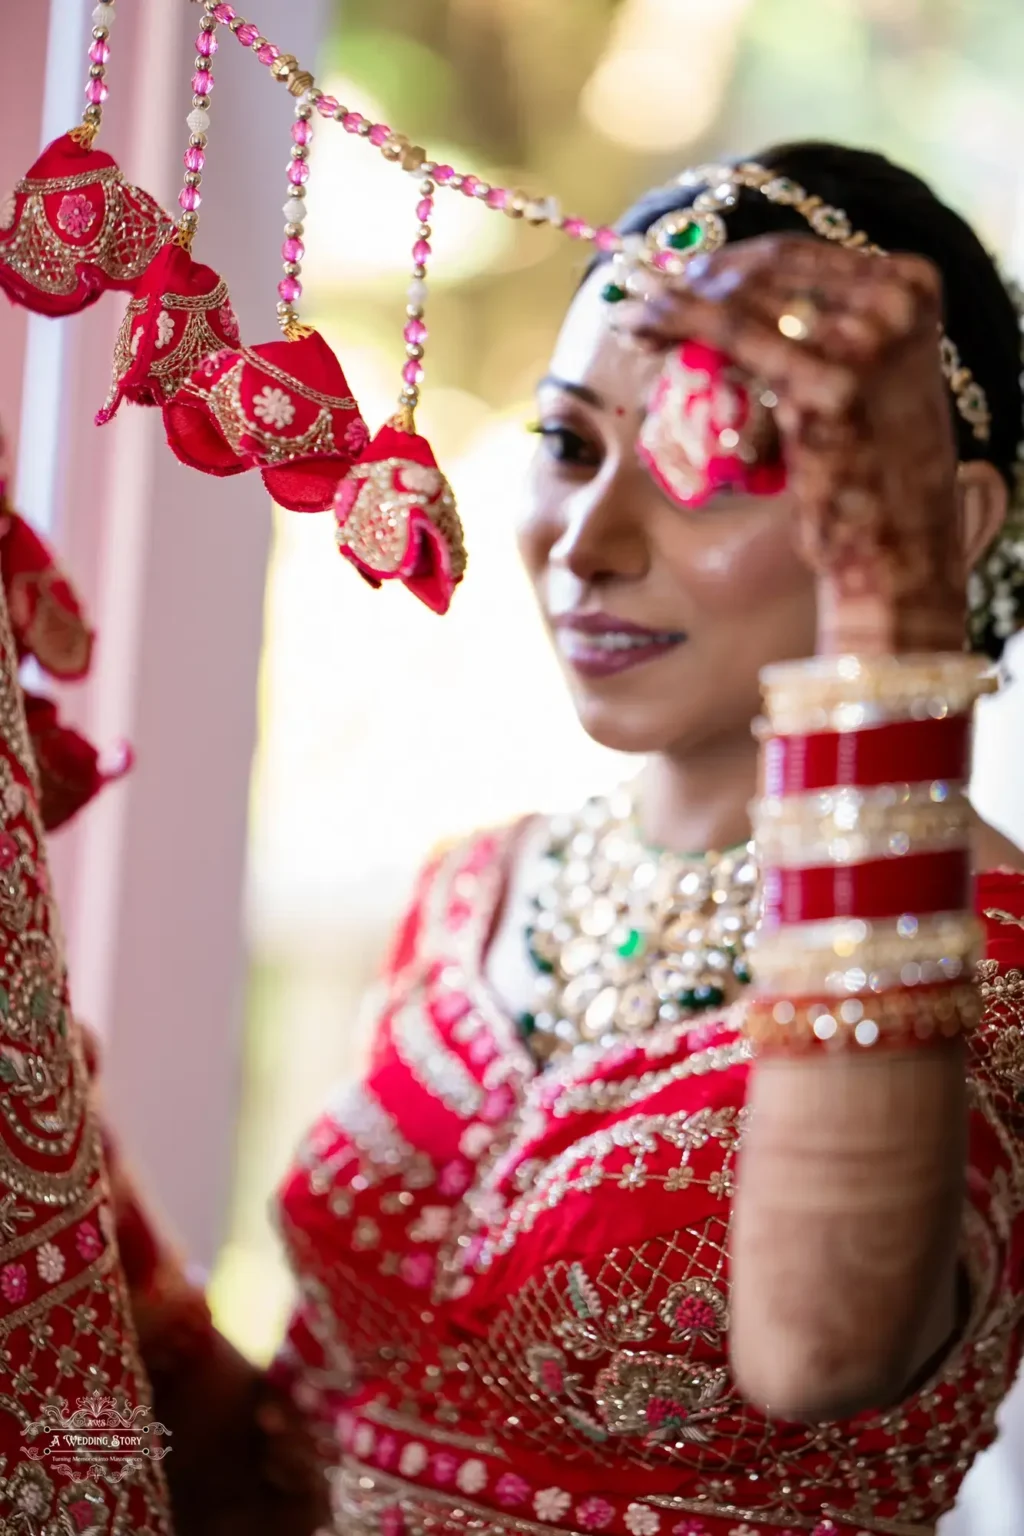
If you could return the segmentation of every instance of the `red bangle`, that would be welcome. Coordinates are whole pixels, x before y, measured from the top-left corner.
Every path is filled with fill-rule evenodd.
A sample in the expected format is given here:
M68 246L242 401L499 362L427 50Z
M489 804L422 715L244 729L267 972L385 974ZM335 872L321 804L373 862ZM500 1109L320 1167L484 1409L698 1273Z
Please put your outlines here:
M938 912L970 910L972 904L970 858L966 847L947 851L922 853L899 858L882 858L855 864L798 869L771 867L764 871L764 930L771 930L786 925L844 917L881 920L909 913L921 916Z
M967 780L970 771L971 719L965 713L938 720L904 721L853 731L769 737L763 747L765 795L777 797L841 786L868 788L895 782L918 783L934 780Z

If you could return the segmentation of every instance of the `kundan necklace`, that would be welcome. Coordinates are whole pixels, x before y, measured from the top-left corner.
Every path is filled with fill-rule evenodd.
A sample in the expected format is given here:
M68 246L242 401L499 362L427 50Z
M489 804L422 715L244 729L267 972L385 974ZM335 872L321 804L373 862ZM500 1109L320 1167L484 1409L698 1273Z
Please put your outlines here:
M590 800L573 817L552 817L532 896L534 914L525 936L530 957L537 974L537 1010L519 1020L533 1050L544 1061L592 1043L605 1044L724 1005L750 978L746 951L760 911L758 872L751 843L721 854L679 855L646 847L639 833L632 793L624 790Z

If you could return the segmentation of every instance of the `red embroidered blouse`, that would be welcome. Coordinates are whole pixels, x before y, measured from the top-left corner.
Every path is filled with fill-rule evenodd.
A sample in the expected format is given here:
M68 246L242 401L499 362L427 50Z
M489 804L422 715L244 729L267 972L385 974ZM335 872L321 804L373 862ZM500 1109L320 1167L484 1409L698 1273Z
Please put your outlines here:
M822 1426L769 1422L740 1399L728 1375L728 1234L736 1152L743 1131L749 1052L733 1010L693 1025L669 1025L593 1059L538 1071L483 978L481 958L510 862L511 836L483 834L429 867L394 948L370 1066L363 1081L337 1098L310 1132L279 1197L279 1218L302 1293L275 1368L319 1425L332 1464L338 1532L407 1536L462 1530L487 1533L608 1532L616 1536L865 1536L931 1536L976 1454L994 1438L994 1412L1011 1384L1021 1355L1024 1264L1024 876L986 873L977 888L990 942L982 969L987 1014L970 1056L973 1108L963 1258L971 1283L972 1310L961 1340L936 1376L899 1408Z

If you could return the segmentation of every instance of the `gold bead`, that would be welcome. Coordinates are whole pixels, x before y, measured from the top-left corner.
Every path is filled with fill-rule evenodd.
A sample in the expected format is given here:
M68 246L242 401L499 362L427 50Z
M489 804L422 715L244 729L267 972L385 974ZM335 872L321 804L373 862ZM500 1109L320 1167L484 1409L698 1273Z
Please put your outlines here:
M288 91L296 98L300 97L310 90L314 82L314 77L309 71L297 70L290 73L287 78Z
M521 188L512 192L506 202L504 209L506 216L513 219L519 219L523 217L529 201L528 195Z
M425 149L421 146L406 143L401 154L401 163L403 170L410 172L418 171L424 164L427 157Z
M273 62L270 67L270 73L275 80L282 81L286 80L291 71L298 67L298 60L291 54L281 54ZM254 51L257 47L258 39L253 45Z
M402 134L393 134L381 145L381 152L385 159L392 162L396 162L400 160L405 149L408 145L408 140Z

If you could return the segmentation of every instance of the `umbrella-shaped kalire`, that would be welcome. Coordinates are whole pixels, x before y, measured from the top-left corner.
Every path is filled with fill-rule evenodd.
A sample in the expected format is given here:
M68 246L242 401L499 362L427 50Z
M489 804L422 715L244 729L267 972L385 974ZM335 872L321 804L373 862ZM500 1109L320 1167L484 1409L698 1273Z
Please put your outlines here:
M464 538L451 487L440 470L428 442L416 432L414 414L423 377L424 344L427 338L424 310L435 185L428 177L422 181L416 213L419 225L413 252L414 268L404 335L407 355L397 415L380 430L338 488L334 502L338 549L374 587L396 578L433 611L444 614L467 567Z
M103 0L94 11L86 108L81 125L48 145L0 209L0 286L12 302L51 318L79 313L109 289L131 289L173 230L169 217L150 195L128 182L111 156L93 147L101 122L103 104L109 93L105 77L110 51L109 39L115 16L113 0Z
M330 508L337 485L367 443L366 428L336 356L320 334L299 322L294 306L302 292L300 277L312 109L303 99L296 108L289 167L283 256L285 271L279 285L278 316L285 339L244 347L236 336L205 350L163 408L168 444L182 461L209 474L227 476L259 469L266 487L281 506L302 513ZM199 171L185 177L183 236L189 242L196 229ZM213 319L212 286L206 314L211 330L224 330L219 309ZM152 357L158 349L148 331L143 342ZM199 82L208 90L213 81L209 69L203 70ZM163 329L172 343L178 338L166 321ZM189 148L203 153L205 138ZM197 285L204 281L193 268L190 276ZM161 325L159 309L152 324Z

